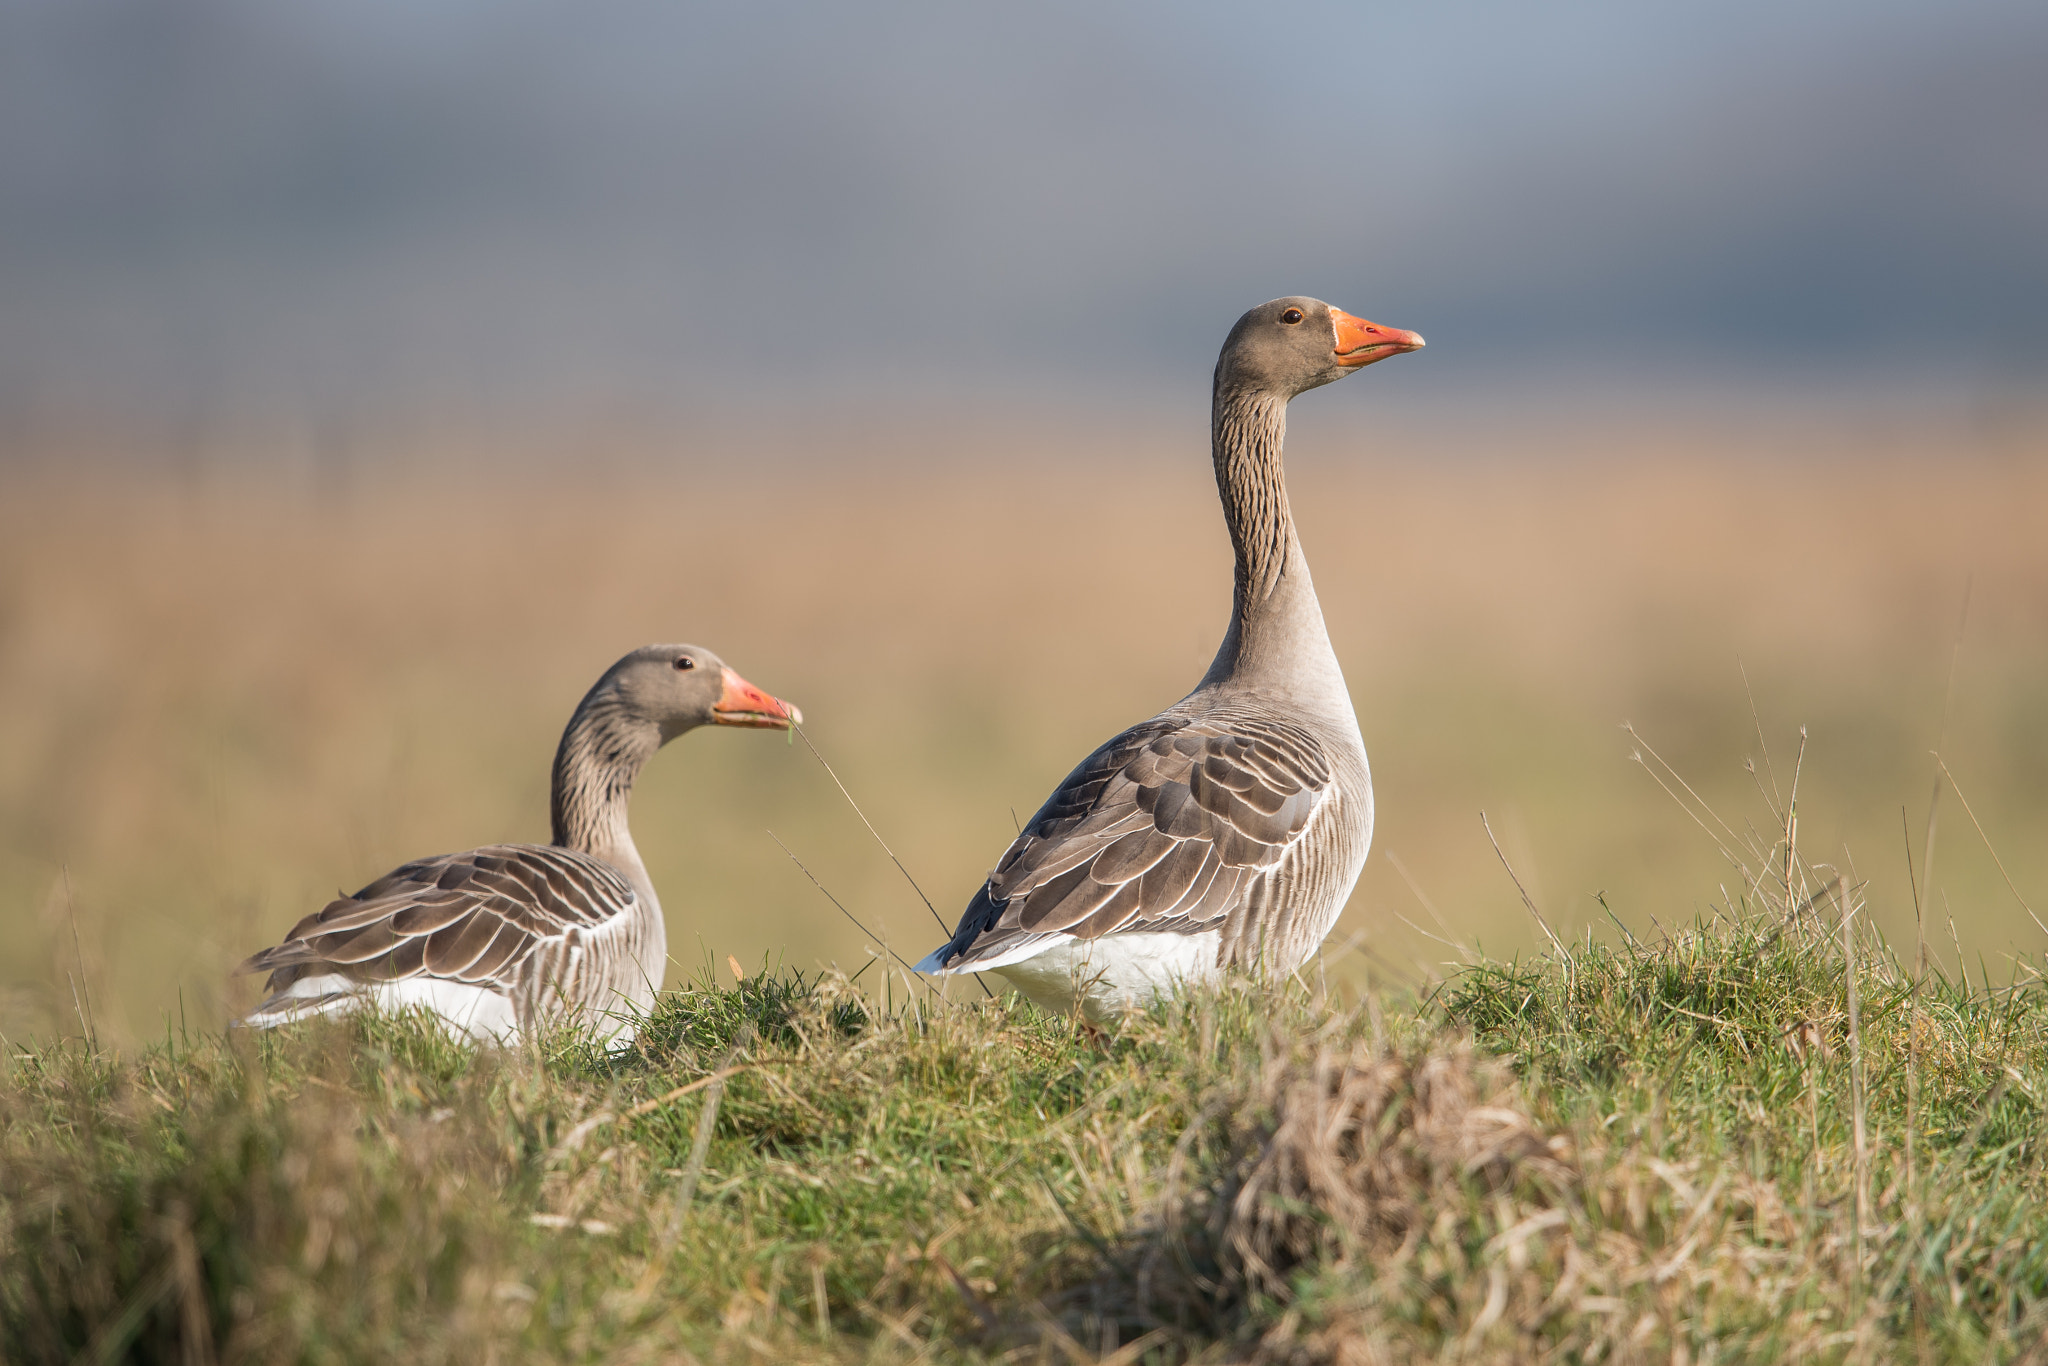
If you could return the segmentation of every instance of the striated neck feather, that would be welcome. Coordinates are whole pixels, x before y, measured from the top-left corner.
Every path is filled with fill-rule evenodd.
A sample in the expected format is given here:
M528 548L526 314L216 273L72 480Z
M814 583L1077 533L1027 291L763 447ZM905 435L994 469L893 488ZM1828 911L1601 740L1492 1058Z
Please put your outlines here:
M1203 684L1266 685L1298 693L1305 687L1341 692L1342 686L1289 508L1282 459L1287 399L1269 390L1227 385L1219 378L1213 403L1212 454L1218 490L1235 555L1233 603L1229 629Z
M1282 459L1286 400L1269 392L1219 386L1212 402L1212 456L1216 480L1236 558L1233 619L1239 621L1272 596L1284 575L1295 535L1285 487Z
M636 775L661 745L658 728L651 722L629 715L617 696L601 688L585 698L565 730L554 761L551 786L552 841L555 845L639 867L628 825L627 808Z

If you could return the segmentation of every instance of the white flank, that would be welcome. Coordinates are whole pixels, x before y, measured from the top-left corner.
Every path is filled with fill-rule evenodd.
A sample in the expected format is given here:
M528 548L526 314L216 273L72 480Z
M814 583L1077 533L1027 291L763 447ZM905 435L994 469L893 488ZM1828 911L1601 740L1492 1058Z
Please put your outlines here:
M977 959L969 964L956 959L951 966L942 965L939 960L946 946L934 951L916 964L912 970L921 973L944 976L964 971L973 972L991 971L1041 955L1053 948L1073 941L1073 936L1060 932L1051 933L1024 941L999 954Z
M973 971L994 971L1032 1002L1049 1011L1064 1013L1078 1007L1089 1020L1107 1024L1186 984L1217 980L1220 931L1193 933L1123 932L1083 941L1062 934L1053 943L1037 942L1015 956L1003 955L993 963L974 963Z
M336 974L304 978L293 984L283 1001L271 1009L251 1014L241 1022L251 1027L272 1027L320 1014L346 1014L371 1005L388 1012L421 1007L435 1014L452 1029L479 1042L512 1043L521 1036L511 1000L500 991L447 979L420 976L369 986Z

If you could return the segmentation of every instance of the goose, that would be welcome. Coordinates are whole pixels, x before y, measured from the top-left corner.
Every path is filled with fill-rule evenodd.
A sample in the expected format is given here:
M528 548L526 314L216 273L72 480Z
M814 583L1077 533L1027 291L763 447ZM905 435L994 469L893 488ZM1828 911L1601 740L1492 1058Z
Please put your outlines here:
M646 646L616 661L582 699L561 737L551 774L552 843L501 844L410 862L299 921L282 942L248 958L237 972L268 972L267 998L240 1023L266 1028L311 1015L347 1013L364 1007L423 1008L475 1040L513 1044L549 1021L580 1021L619 1047L631 1043L665 973L667 936L659 901L628 829L627 806L635 777L660 746L704 724L784 729L802 721L799 709L754 687L707 649L681 644Z
M1275 976L1295 971L1327 936L1364 867L1372 831L1373 803L1367 752L1290 514L1281 461L1287 404L1293 397L1425 344L1419 334L1375 324L1308 297L1287 297L1252 308L1231 329L1214 370L1211 459L1236 562L1232 612L1221 646L1197 687L1174 706L1114 737L1080 762L1018 834L967 906L951 939L916 965L923 974L993 971L1039 1006L1104 1023L1186 982L1209 980L1235 969Z

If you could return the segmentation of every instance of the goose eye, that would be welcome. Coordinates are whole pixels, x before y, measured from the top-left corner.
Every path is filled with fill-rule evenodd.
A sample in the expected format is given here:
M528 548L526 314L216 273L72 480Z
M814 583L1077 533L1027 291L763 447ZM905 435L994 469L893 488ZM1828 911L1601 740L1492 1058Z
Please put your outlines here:
M1283 323L1291 325L1300 323L1304 317L1303 311L1298 308L1291 307L1284 310L1280 315L1280 319Z
M677 658L674 662L674 668L680 671L690 670L697 666L693 658L685 656Z

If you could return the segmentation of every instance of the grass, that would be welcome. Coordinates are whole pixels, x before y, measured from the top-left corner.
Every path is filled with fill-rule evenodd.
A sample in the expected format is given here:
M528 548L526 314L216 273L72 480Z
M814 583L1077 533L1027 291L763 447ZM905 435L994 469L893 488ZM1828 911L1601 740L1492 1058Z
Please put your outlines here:
M303 494L224 465L179 481L13 473L0 507L0 939L0 1366L43 1361L2003 1361L2046 1363L2048 987L2038 971L2043 785L2041 463L1980 451L1962 434L1895 440L1980 460L1798 463L1813 434L1751 434L1750 466L1699 459L1727 443L1570 427L1570 458L1500 465L1481 447L1358 472L1297 452L1297 508L1373 754L1383 817L1365 879L1311 984L1199 992L1101 1035L964 986L946 1003L909 992L878 947L917 955L940 933L807 751L748 736L693 737L648 770L634 817L682 953L801 965L666 992L634 1051L614 1057L566 1035L515 1053L473 1052L417 1018L363 1018L256 1036L225 1031L224 969L319 901L414 854L541 833L546 754L591 669L654 634L703 640L814 717L806 729L946 911L1076 754L1185 687L1213 650L1228 567L1201 458L1077 459L1050 493L988 468L853 459L660 482L638 456L584 484L368 463L348 487ZM1723 759L1751 743L1739 654L1765 711L1812 721L1803 770L1788 737L1749 772ZM1191 528L1189 572L1161 577L1152 544L1117 534L1134 499ZM851 932L775 845L781 840L882 940ZM1630 764L1619 717L1691 818L1677 817ZM989 507L1056 538L986 535ZM1933 744L1958 784L1926 808Z
M1931 974L1920 987L1871 934L1849 934L1861 994L1852 1035L1843 937L1759 914L1670 936L1460 970L1425 999L1332 1000L1298 982L1272 995L1234 986L1191 995L1101 1036L1021 1004L877 1001L836 978L771 975L664 995L638 1049L615 1057L566 1036L517 1054L470 1051L419 1019L366 1018L270 1034L179 1037L121 1056L75 1040L16 1050L0 1099L0 1336L10 1361L962 1360L1133 1361L2041 1360L2048 1329L2047 987L2034 971L1992 990ZM1868 1078L1859 1151L1852 1055Z

